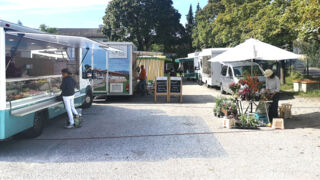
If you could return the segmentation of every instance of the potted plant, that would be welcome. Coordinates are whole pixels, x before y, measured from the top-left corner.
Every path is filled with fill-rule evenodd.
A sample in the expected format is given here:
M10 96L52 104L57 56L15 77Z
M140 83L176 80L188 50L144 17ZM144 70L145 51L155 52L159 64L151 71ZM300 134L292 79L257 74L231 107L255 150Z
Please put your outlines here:
M216 116L220 117L221 115L221 110L223 102L225 98L217 98L216 101L216 105L213 110L215 116Z
M244 115L244 114L240 116L239 115L239 119L236 123L236 127L238 128L245 129L258 129L259 123L254 117L249 115Z
M221 98L217 98L216 101L216 105L213 110L215 116L221 117L220 116L222 115L227 116L231 114L237 114L237 108L236 104L235 104L233 99Z

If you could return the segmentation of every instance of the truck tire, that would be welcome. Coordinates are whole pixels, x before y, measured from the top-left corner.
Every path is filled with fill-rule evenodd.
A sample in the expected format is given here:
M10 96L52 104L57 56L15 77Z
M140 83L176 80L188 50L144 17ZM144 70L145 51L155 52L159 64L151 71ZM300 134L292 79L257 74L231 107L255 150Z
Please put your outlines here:
M88 87L84 101L82 105L82 108L90 108L92 106L93 100L93 94L91 89L89 88Z
M33 138L37 137L41 135L46 121L47 121L49 117L48 116L48 111L46 110L44 111L40 111L35 113L34 118L34 120L33 127L27 130L23 135L28 138Z

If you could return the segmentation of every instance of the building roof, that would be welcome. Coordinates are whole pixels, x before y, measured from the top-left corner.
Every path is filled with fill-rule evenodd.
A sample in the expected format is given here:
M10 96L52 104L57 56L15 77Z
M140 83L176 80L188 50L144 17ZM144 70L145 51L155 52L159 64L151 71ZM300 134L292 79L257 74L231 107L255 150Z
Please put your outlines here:
M106 37L102 32L102 28L57 28L57 34L62 35L72 36L76 36L85 37L91 39L105 39ZM99 43L102 43L106 45L131 45L135 47L135 45L131 42L107 42L103 40L98 40L102 42Z
M57 28L57 33L61 35L76 36L78 36L90 38L105 38L105 36L102 32L102 29L100 28Z

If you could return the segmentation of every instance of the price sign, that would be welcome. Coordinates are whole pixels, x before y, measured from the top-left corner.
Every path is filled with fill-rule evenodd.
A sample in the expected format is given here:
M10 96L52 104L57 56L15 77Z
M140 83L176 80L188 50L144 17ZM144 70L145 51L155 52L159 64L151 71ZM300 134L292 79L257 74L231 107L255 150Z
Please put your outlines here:
M167 93L168 87L168 81L166 77L158 77L156 81L157 81L156 84L157 82L157 87L156 89L157 93Z
M170 80L170 93L181 93L181 85L182 87L181 81L181 77L171 77Z
M167 98L167 102L168 100L168 88L169 90L168 85L168 78L166 77L157 77L155 80L155 89L154 98L154 102L157 102L157 96L166 96Z

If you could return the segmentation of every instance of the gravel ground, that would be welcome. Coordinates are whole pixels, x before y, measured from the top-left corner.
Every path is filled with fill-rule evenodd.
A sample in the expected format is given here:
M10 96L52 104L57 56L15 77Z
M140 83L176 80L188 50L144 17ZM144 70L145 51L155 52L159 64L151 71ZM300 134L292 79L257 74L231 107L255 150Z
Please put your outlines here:
M186 83L184 87L184 104L179 104L177 99L170 104L165 103L163 98L155 105L150 97L134 97L130 99L114 99L108 102L95 103L93 107L84 111L84 117L83 128L68 130L62 128L66 117L64 116L51 121L41 136L35 139L23 140L14 140L7 142L0 142L0 179L184 179L320 179L320 100L314 99L283 97L280 103L292 103L294 118L286 121L286 130L273 130L266 128L259 130L231 130L221 128L221 120L214 117L212 112L215 98L220 96L217 90Z

